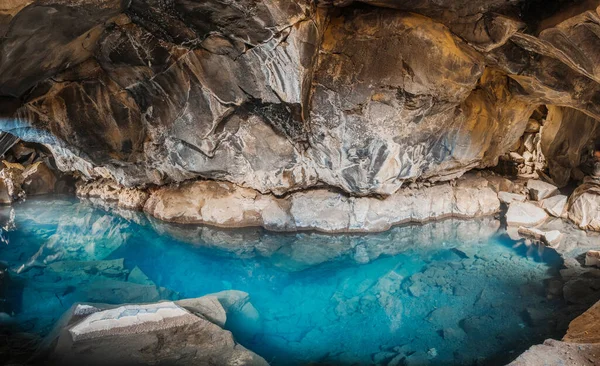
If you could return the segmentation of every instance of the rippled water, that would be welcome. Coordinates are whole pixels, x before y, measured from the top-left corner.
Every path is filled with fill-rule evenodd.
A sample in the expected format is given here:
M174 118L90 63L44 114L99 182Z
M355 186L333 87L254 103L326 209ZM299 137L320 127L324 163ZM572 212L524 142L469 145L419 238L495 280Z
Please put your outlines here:
M355 364L503 364L527 347L559 332L553 315L564 305L548 294L547 285L557 274L561 261L555 252L513 242L497 232L500 223L493 219L463 221L449 220L423 225L399 227L384 233L367 235L275 234L258 229L220 230L204 227L183 227L147 219L143 214L94 208L91 204L62 198L29 201L13 208L0 208L0 222L3 226L0 248L0 259L11 271L5 302L0 310L12 315L2 317L5 328L10 324L21 331L47 333L60 316L75 302L85 301L105 303L146 302L199 296L232 288L249 293L252 305L229 315L226 327L231 330L238 341L274 364L284 365L314 363Z

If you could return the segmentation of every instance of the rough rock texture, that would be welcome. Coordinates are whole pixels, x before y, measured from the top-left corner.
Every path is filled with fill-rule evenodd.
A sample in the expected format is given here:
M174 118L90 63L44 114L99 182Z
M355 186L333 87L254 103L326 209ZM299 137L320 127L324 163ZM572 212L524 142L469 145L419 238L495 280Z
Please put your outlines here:
M594 119L600 118L600 73L597 68L600 18L594 5L567 7L558 2L546 7L529 0L428 1L272 0L226 2L219 0L197 2L138 0L10 0L0 5L0 128L26 140L44 143L51 149L61 170L75 172L86 178L110 178L127 187L152 184L161 185L199 177L227 181L265 193L283 194L326 184L354 195L391 195L405 182L449 180L475 167L491 167L527 133L537 133L540 124L529 119L540 103L550 105L548 119L541 130L543 154L548 155L551 176L562 186L566 176L580 165L585 146L598 132ZM584 142L573 123L586 131Z
M198 309L198 315L193 314L176 303L166 302L138 305L126 305L105 309L99 305L78 304L73 306L44 344L37 357L46 364L69 365L84 364L95 365L116 364L139 365L159 362L164 364L175 365L217 364L222 365L269 365L265 360L235 342L230 332L222 329L220 325L211 322L210 315L219 312L225 317L223 306L218 302L211 302L211 306ZM204 303L203 298L187 300L193 303ZM202 311L209 311L206 315Z
M500 203L495 192L488 186L488 182L485 178L468 177L459 181L457 185L443 184L417 190L406 189L382 199L367 197L349 197L341 193L323 189L318 189L294 193L281 198L271 195L264 195L254 190L240 187L224 182L201 181L189 183L178 186L160 188L151 194L144 207L144 211L162 220L179 223L207 224L224 227L262 226L270 230L280 231L315 230L328 232L377 231L384 231L396 224L408 222L422 222L447 217L474 217L495 214L500 208Z
M600 181L596 179L590 180L578 187L570 197L569 200L568 217L582 229L600 231Z

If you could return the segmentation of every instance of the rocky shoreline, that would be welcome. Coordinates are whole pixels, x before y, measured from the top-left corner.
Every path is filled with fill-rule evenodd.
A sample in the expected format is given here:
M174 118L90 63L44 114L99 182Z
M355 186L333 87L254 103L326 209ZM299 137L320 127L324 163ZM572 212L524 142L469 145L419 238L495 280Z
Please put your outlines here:
M469 173L448 183L413 185L384 197L355 197L328 189L317 189L295 192L280 197L237 186L229 182L207 181L192 181L180 184L148 189L138 189L126 188L111 180L81 181L77 184L76 193L80 198L94 198L113 203L120 208L138 210L164 221L182 224L200 224L226 228L261 227L273 231L288 232L310 230L332 233L385 231L396 225L408 223L421 223L450 217L461 218L472 218L493 215L501 211L501 203L508 205L507 219L509 226L536 227L552 216L571 220L584 230L600 231L600 179L592 177L585 178L585 183L578 187L570 197L560 194L558 187L540 180L519 178L511 180L490 172Z

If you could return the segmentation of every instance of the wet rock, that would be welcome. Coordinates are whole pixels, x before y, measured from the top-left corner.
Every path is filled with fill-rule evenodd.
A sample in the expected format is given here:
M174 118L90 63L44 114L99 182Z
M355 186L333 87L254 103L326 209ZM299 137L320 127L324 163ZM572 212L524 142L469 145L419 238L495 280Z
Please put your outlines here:
M600 183L595 180L590 180L583 184L576 189L569 199L568 217L582 229L600 231Z
M568 200L567 196L561 195L550 197L545 199L540 202L542 208L543 208L551 215L555 217L562 217L566 214L567 204L567 200Z
M163 362L176 365L190 365L204 363L250 365L268 365L264 360L235 342L230 333L215 324L196 316L171 301L151 304L139 305L126 305L106 310L96 311L90 314L66 314L67 319L57 329L54 341L46 341L51 346L42 353L47 353L50 364L78 364L103 365L107 363L122 364L145 364L159 359Z
M529 191L530 198L535 201L540 201L546 198L556 195L558 192L558 188L551 184L538 180L529 180L527 183L527 188Z
M544 210L533 204L528 202L513 202L509 207L506 216L507 224L510 226L535 226L544 222L549 217Z

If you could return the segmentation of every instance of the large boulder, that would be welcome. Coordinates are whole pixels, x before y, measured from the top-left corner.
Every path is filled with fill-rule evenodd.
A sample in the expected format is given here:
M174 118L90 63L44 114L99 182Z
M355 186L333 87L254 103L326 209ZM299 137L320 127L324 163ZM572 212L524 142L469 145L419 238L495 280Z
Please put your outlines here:
M600 231L600 181L596 179L591 179L579 186L574 192L569 199L568 217L582 229Z
M196 365L200 364L231 365L268 365L265 360L235 342L230 332L225 330L203 317L197 316L172 301L139 305L127 305L106 309L96 305L74 305L46 341L44 347L37 357L46 364L59 365L104 365L108 364L123 365L139 365L159 363L173 365Z

